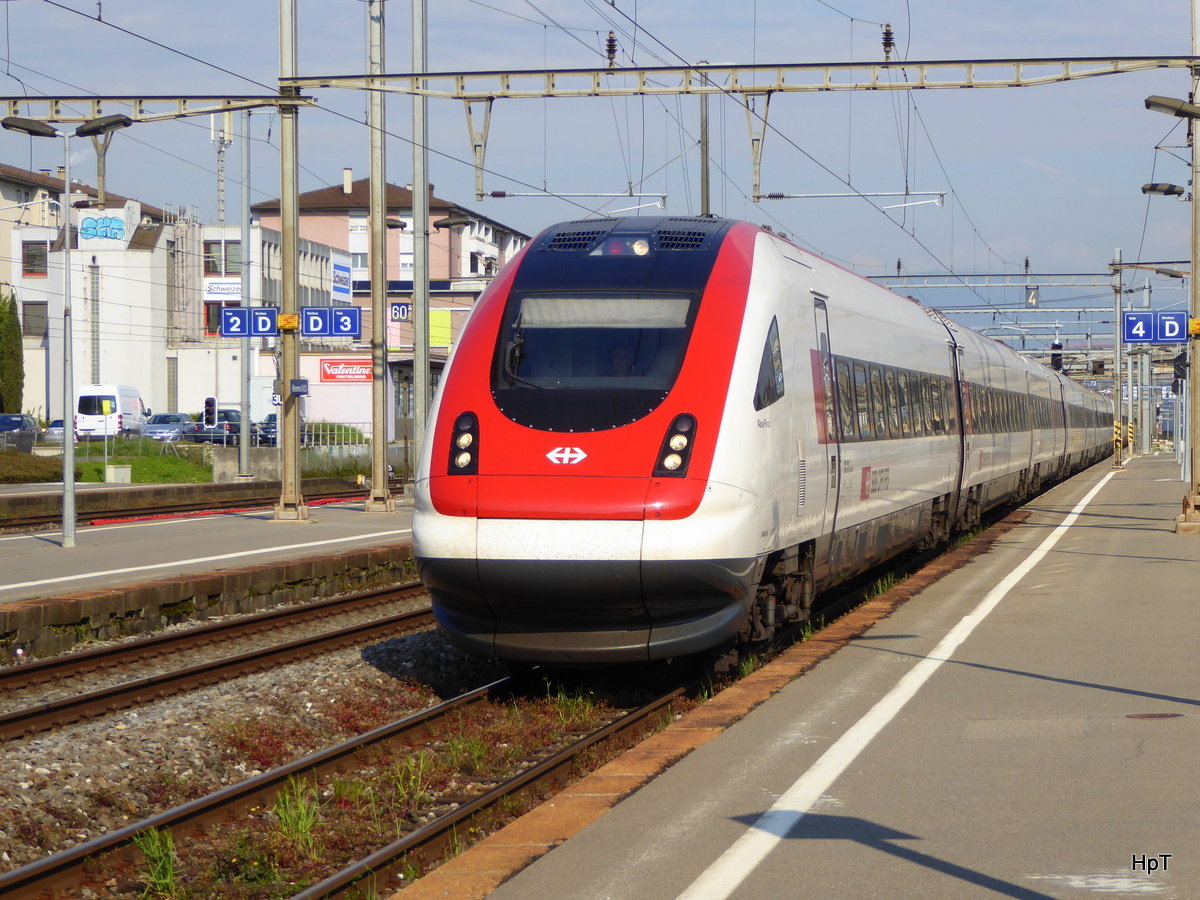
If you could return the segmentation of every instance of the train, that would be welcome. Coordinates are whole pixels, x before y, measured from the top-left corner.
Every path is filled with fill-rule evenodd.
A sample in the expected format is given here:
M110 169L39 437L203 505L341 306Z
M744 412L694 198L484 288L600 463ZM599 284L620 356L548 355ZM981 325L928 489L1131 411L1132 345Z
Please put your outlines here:
M559 223L538 234L486 288L463 327L437 387L415 479L413 551L442 633L465 651L521 664L602 665L735 653L808 616L817 594L913 548L931 548L978 524L990 509L1022 500L1113 452L1112 400L929 308L810 253L764 226L716 217L631 216Z

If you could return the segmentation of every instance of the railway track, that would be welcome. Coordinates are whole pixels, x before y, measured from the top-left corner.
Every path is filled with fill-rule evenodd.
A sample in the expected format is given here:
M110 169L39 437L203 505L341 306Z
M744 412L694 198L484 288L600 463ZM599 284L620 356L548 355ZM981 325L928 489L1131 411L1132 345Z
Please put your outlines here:
M211 825L226 828L247 810L269 808L277 796L301 778L316 785L335 775L345 779L347 770L365 763L383 747L409 748L437 733L446 718L473 705L508 701L515 689L511 679L504 679L258 776L128 826L0 876L0 895L18 900L32 900L57 892L126 884L132 892L140 889L135 876L128 872L136 837L147 832L171 832L179 842ZM671 704L690 688L679 684L635 708L616 711L601 726L566 743L543 758L525 766L490 789L472 797L432 802L433 812L422 818L423 823L385 846L372 848L361 857L295 895L295 900L312 900L358 896L359 884L368 878L373 891L402 887L405 874L440 859L459 842L472 820L500 807L509 808L516 797L540 798L571 780L581 772L580 757L610 743L632 743L659 727Z
M149 516L176 516L270 508L277 502L277 498L210 500L200 502L165 504L139 502L137 490L128 492L131 505L119 510L76 511L76 521L80 526L105 521L142 518ZM0 523L0 531L11 532L29 531L62 524L61 514L48 515L23 515L4 518ZM315 491L304 495L309 503L331 502L363 499L367 493L366 489L357 486L336 490ZM391 482L391 489L397 492L402 490L403 482Z
M300 780L315 784L342 777L347 770L387 746L407 748L437 732L444 717L473 704L496 702L513 691L510 682L498 682L433 709L404 719L210 795L159 814L0 876L0 896L43 897L54 891L104 883L122 888L106 893L110 896L131 897L140 893L141 855L133 846L134 838L149 831L170 832L186 843L210 825L236 823L246 810L267 810L279 795ZM577 756L632 730L657 727L664 707L685 690L677 686L634 712L622 710L616 718L544 759L532 760L510 781L476 795L441 798L416 827L389 844L362 851L364 855L295 895L295 900L358 896L363 888L378 891L401 887L412 874L460 849L473 824L494 809L510 809L515 797L542 797L578 769ZM148 639L147 643L174 641L187 636ZM280 613L270 613L251 618L265 621ZM359 604L372 602L369 596L352 599ZM829 622L834 614L828 609L821 618ZM142 653L169 652L143 648ZM34 672L35 680L50 676ZM850 596L845 601L852 606L857 602ZM264 621L258 627L272 627Z
M128 682L111 687L77 694L0 714L0 741L17 739L74 722L149 703L157 699L375 639L424 628L434 624L431 610L424 608L385 617ZM0 669L0 691L9 693L52 681L58 683L74 675L136 664L148 658L192 650L245 637L305 625L328 618L420 597L425 593L421 584L408 584L250 616L167 635L158 635L123 644Z

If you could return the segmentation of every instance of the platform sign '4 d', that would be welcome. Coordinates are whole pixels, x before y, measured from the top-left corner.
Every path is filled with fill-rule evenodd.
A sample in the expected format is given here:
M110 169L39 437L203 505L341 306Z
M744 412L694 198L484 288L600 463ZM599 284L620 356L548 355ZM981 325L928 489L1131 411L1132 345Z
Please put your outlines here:
M1126 312L1123 316L1123 342L1127 344L1176 344L1187 341L1189 324L1187 312L1178 311L1168 311L1148 312Z

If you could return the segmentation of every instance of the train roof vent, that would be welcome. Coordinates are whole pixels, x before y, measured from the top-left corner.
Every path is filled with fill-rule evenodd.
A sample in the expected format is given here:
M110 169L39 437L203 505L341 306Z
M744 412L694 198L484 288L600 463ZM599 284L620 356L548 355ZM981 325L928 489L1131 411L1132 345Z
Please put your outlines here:
M721 220L716 220L709 218L671 218L662 226L655 229L654 234L656 248L660 250L702 250L707 249L712 240L725 223Z
M545 237L537 249L548 251L579 252L590 252L612 229L612 223L598 223L594 221L565 223L560 230Z

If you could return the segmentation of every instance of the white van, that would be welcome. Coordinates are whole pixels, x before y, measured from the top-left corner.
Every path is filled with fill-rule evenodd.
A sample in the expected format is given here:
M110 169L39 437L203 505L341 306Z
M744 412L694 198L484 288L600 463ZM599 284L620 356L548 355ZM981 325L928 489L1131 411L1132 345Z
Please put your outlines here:
M148 417L148 413L136 388L124 385L87 385L79 387L74 425L77 440L100 439L106 437L141 435Z

